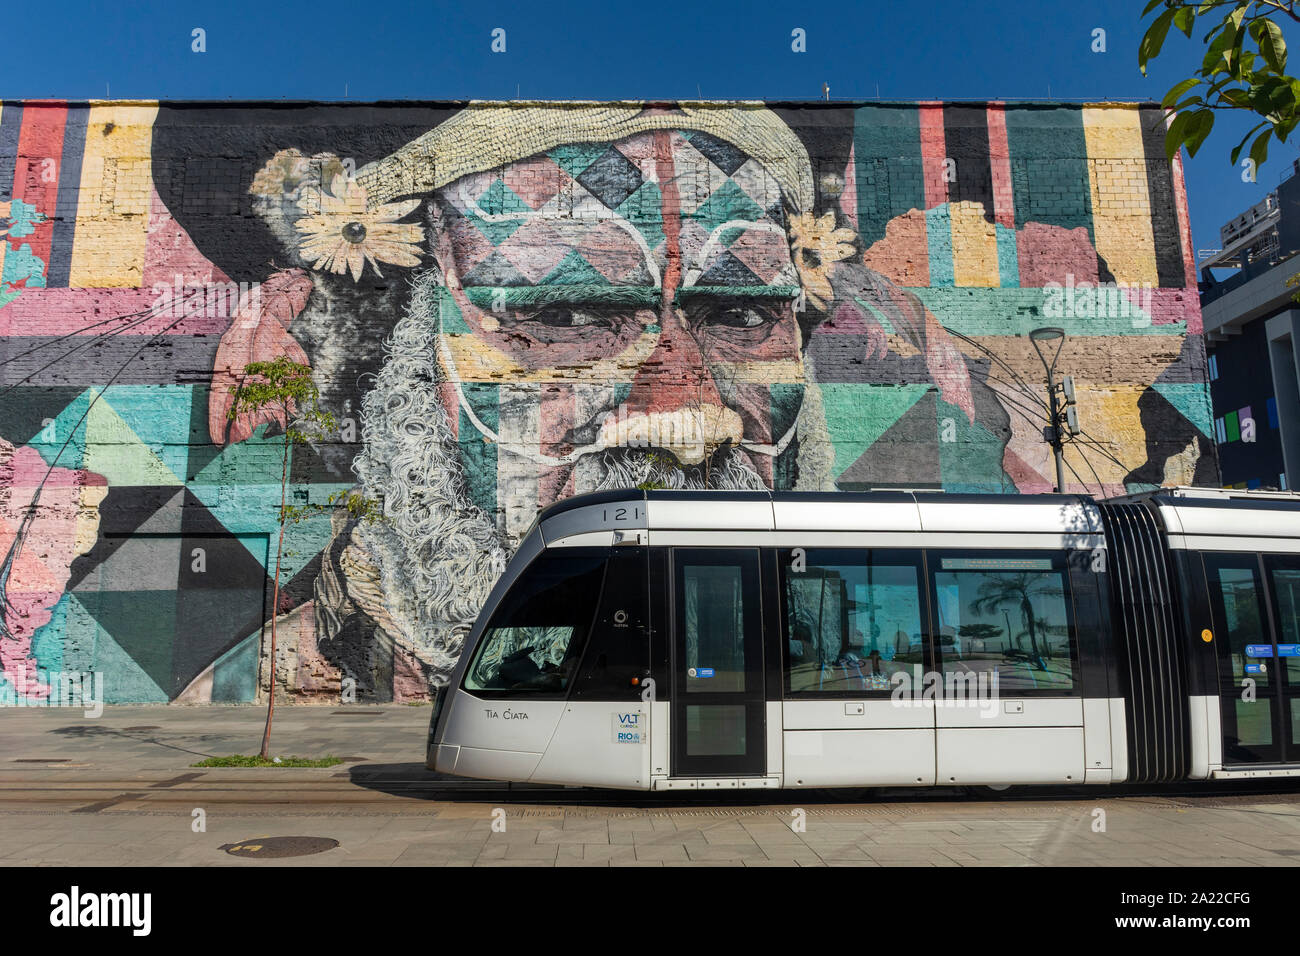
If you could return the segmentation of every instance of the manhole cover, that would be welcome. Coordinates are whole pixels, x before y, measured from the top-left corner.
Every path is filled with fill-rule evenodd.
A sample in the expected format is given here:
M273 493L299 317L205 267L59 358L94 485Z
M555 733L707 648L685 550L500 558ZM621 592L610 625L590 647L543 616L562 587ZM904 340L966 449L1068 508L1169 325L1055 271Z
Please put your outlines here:
M338 846L340 841L328 838L300 836L286 836L282 837L258 837L235 844L228 844L218 847L231 855L242 857L270 859L310 855L327 851Z

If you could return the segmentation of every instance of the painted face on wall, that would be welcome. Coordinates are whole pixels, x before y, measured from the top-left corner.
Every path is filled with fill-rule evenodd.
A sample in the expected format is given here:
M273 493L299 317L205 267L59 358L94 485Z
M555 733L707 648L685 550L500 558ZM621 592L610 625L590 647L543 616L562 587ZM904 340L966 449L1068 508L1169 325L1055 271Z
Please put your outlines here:
M534 505L602 486L610 471L716 485L714 468L743 468L752 487L771 486L774 459L790 442L795 410L788 405L804 379L796 307L800 291L780 188L760 164L727 143L700 132L660 130L608 143L563 146L495 170L463 177L438 191L433 203L432 244L443 278L438 344L444 406L463 446L487 439L518 461L497 466L537 481Z

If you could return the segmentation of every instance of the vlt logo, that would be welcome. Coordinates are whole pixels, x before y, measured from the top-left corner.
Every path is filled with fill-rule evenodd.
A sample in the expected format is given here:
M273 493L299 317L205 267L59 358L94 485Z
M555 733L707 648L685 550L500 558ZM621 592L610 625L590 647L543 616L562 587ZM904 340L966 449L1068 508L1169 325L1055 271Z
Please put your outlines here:
M614 743L640 744L644 742L644 738L641 721L643 715L639 712L631 713L615 713L614 718Z

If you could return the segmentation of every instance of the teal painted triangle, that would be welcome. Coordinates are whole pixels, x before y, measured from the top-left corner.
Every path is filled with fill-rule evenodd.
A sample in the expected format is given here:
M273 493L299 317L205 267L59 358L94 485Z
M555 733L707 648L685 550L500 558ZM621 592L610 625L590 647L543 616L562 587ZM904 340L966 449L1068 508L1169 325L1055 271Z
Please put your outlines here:
M824 383L820 385L827 426L836 455L831 478L837 478L870 448L875 441L924 396L931 386L925 384L905 385L879 385L848 383Z
M126 425L144 442L150 444L173 443L183 445L190 441L189 431L194 385L114 385L105 389L100 402L109 404Z
M101 623L95 629L92 670L104 673L104 703L166 703L170 699L157 682L108 632ZM75 593L71 598L81 606L80 610L85 619L96 620L109 611L113 601L105 602L101 600L105 595L99 592ZM144 595L146 604L150 595ZM169 654L166 667L170 667ZM170 634L167 641L170 649Z
M708 233L724 222L735 220L756 221L764 214L762 208L749 197L735 181L729 179L721 186L692 214L692 218L699 220Z
M610 144L604 143L581 143L563 145L552 150L547 154L562 169L572 177L577 178L594 162L608 150Z
M40 429L28 444L37 451L48 465L57 463L59 467L81 468L84 458L86 426L84 421L78 422L85 414L95 394L94 390L88 389L67 404L59 414L53 418L52 422ZM63 448L64 442L68 440L70 433L73 439Z
M1212 438L1211 407L1208 385L1196 383L1156 383L1151 386L1202 432L1208 438Z
M65 592L52 610L50 620L33 634L31 646L31 655L35 660L39 668L46 670L68 670L72 668L65 668L64 639L69 604L71 600L70 593Z
M81 591L73 594L98 624L95 649L95 669L105 672L106 696L109 703L165 701L169 699L161 688L171 683L172 652L175 641L176 591L100 592Z
M107 402L118 416L169 471L181 478L185 478L189 466L195 385L129 385L108 387L99 402ZM206 388L202 394L205 412L207 393Z
M251 702L256 699L257 662L261 633L260 629L220 657L211 667L212 674L211 703L240 703Z
M607 286L610 282L593 267L576 250L571 252L538 284L547 286L558 285L578 285L587 286L596 285Z
M489 215L514 214L529 214L533 212L532 208L504 183L499 177L480 197L476 204L479 210Z
M440 331L449 334L459 334L468 333L470 330L456 301L451 291L442 286L437 286L437 293L439 315Z
M1004 439L993 433L977 420L972 424L960 408L939 399L935 402L941 486L947 491L957 493L992 493L1015 492L1014 481L1003 472Z
M494 246L498 246L511 236L522 224L525 220L521 218L501 221L488 221L470 212L466 216Z
M179 474L166 466L152 447L144 442L118 414L106 397L101 397L90 409L86 420L87 442L82 465L91 471L104 476L111 485L142 486L183 484L185 454L171 456L179 469Z
M665 241L662 229L662 195L656 183L647 181L624 200L616 210L640 232L651 250L658 248Z

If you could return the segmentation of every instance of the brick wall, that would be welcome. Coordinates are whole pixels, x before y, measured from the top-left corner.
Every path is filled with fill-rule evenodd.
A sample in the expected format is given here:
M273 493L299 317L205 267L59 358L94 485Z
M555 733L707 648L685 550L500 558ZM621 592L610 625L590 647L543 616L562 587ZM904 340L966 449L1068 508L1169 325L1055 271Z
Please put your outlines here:
M9 559L0 693L35 703L51 698L51 672L103 671L108 701L244 701L265 693L270 677L269 621L277 618L276 686L294 700L417 699L453 665L461 637L502 563L540 508L569 494L634 483L831 490L899 486L1002 493L1051 491L1051 451L1042 440L1043 369L1026 333L1047 325L1067 332L1057 370L1075 377L1083 435L1066 449L1066 490L1108 495L1164 484L1218 484L1182 171L1164 159L1160 110L1152 105L934 104L490 104L376 105L3 102L0 111L0 542ZM309 366L332 428L292 451L287 495L301 516L278 542L283 420L230 413L248 363L284 357ZM328 504L340 492L382 501L387 521L363 523ZM277 608L271 600L277 553L282 587Z

